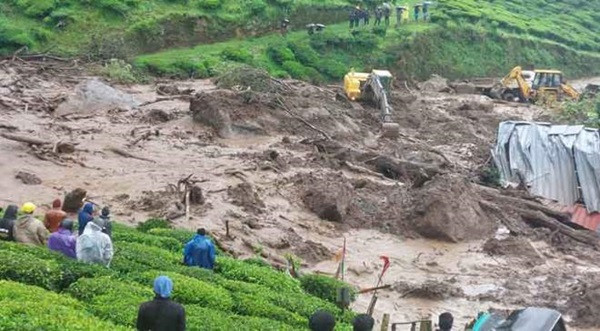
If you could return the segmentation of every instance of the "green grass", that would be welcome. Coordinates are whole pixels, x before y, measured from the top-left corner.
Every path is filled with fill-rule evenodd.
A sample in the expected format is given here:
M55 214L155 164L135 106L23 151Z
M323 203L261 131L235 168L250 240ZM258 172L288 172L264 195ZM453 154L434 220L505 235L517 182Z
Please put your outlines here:
M147 0L61 0L9 0L0 4L0 53L9 54L22 46L27 46L30 51L42 51L93 58L121 58L129 60L137 71L145 71L158 76L203 78L216 76L232 65L243 64L265 69L275 77L291 77L314 82L339 81L351 67L364 72L376 67L386 67L398 77L421 80L436 72L451 79L472 76L503 75L516 65L532 65L562 69L570 77L600 74L600 1L572 0L549 1L543 0L459 0L436 2L431 11L431 23L410 23L399 28L377 29L361 27L351 34L346 22L349 5L358 3L353 0ZM120 82L132 81L135 76L126 66L117 63L105 68L105 74ZM328 25L324 34L311 37L301 28L308 22L322 22ZM276 31L279 19L288 16L296 30L283 39ZM361 3L374 5L383 1L369 0ZM410 0L401 3L411 5L418 1ZM396 22L392 13L392 25Z
M354 316L351 312L344 312L328 301L305 292L300 282L283 273L268 267L236 260L222 255L218 257L215 271L183 266L181 262L182 244L193 236L192 232L165 228L161 222L151 221L137 229L118 224L113 227L115 254L110 270L101 266L84 264L67 258L46 248L6 242L0 242L0 253L7 258L0 271L0 330L131 330L135 325L138 307L142 302L152 299L152 282L157 275L168 275L174 282L173 299L186 307L187 324L188 330L306 330L309 316L318 309L326 309L335 315L339 322L338 330L351 330L349 323ZM330 287L323 290L328 293L335 290L339 283L333 281Z

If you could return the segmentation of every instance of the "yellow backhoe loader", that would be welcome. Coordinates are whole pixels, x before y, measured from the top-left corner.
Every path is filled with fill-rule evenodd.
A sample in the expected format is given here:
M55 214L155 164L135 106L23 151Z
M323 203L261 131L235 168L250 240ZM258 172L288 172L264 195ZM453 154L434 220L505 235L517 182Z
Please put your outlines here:
M370 101L376 104L380 109L382 124L382 136L392 138L398 137L399 133L399 125L391 120L391 115L393 110L389 102L389 98L391 87L392 76L390 72L386 70L374 70L370 73L360 73L352 71L345 75L344 80L344 89L347 97L352 101L363 100Z
M533 102L541 100L550 101L562 101L566 97L574 100L579 99L580 95L572 86L568 85L564 79L562 72L557 70L534 70L534 76L531 83L525 80L522 68L517 66L507 75L501 81L501 91L495 91L505 100L527 102Z

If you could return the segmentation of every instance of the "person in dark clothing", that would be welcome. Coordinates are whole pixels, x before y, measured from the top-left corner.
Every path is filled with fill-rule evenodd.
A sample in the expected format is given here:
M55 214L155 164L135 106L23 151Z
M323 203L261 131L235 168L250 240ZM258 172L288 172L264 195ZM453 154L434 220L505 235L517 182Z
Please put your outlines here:
M106 205L101 211L101 215L96 218L92 221L102 228L102 232L106 234L110 237L111 237L112 233L112 223L110 215L110 210Z
M333 331L335 327L336 322L334 316L330 313L326 311L322 310L317 310L309 319L309 329L312 331Z
M439 315L438 326L439 327L438 331L449 331L452 329L453 323L453 316L450 312L446 312Z
M353 331L372 331L375 323L374 319L370 316L366 314L361 314L359 315L358 315L354 318L352 323L353 327Z
M166 276L158 276L154 282L154 291L156 295L153 300L141 304L138 312L137 323L137 330L144 331L184 331L186 328L186 323L185 310L183 306L169 299L173 288L173 284L170 278Z
M375 26L379 26L381 24L381 20L383 15L383 12L381 8L379 7L378 6L375 10L375 22L374 24Z
M414 18L417 23L419 19L420 9L421 11L421 6L420 4L416 4L414 7Z
M0 239L8 241L14 241L13 232L13 227L16 220L17 219L18 207L17 205L9 205L5 211L2 219L0 219Z
M349 28L352 29L354 27L355 17L357 13L355 9L352 9L349 14Z
M370 19L370 14L368 10L368 9L365 8L362 12L362 14L364 25L369 25Z
M386 26L389 26L390 22L391 9L391 5L387 2L384 2L383 6L382 4L382 13L384 17Z
M93 221L94 206L93 204L88 202L84 205L83 209L79 212L78 219L78 234L81 236L88 222Z
M427 1L426 0L423 4L422 11L423 15L423 19L424 21L428 21L430 19L429 14L429 7L431 4L431 2Z
M283 19L281 22L280 27L280 31L282 36L286 36L287 35L290 22L288 19Z

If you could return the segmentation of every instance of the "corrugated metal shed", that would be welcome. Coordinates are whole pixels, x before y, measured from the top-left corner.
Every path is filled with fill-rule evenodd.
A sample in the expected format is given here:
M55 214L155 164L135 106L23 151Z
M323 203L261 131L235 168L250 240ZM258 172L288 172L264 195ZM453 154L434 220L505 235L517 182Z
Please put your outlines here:
M581 126L553 125L546 123L516 122L501 122L499 126L497 144L492 152L496 164L500 172L501 183L506 186L515 186L523 182L532 194L557 201L565 206L571 206L580 199L584 201L588 212L600 211L600 135L598 130L588 129Z

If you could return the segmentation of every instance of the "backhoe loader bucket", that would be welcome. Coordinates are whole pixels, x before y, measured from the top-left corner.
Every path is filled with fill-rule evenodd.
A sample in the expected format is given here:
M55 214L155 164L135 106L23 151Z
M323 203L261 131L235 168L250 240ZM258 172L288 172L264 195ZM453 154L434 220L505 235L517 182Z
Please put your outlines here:
M399 124L391 122L384 122L382 126L382 137L391 138L398 138L399 134L400 128Z

